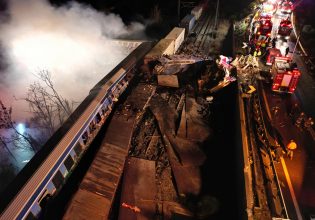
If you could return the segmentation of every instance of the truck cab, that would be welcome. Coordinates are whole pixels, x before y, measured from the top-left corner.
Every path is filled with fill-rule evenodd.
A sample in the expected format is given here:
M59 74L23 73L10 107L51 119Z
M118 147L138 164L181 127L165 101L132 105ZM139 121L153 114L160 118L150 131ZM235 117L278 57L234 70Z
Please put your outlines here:
M267 65L271 66L274 62L276 57L281 57L281 53L279 49L275 48L269 48L268 51L266 61L266 65Z
M277 38L282 38L280 37L287 39L289 39L292 29L292 25L290 20L289 19L285 19L281 21L278 29L278 33Z
M272 90L276 92L291 93L293 93L295 90L301 74L297 67L295 63L292 63L291 58L287 57L275 57L275 60L273 64L272 63L271 74L273 79Z

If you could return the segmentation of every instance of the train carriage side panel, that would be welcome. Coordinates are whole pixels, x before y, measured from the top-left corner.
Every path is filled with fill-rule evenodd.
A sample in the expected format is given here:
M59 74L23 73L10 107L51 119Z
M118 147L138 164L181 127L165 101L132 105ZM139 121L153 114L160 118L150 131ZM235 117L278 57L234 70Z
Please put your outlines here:
M189 14L187 15L182 19L180 23L180 27L185 28L185 36L186 36L190 33L193 28L195 24L195 17L193 15Z
M194 15L196 21L199 20L199 19L202 14L203 9L202 6L197 6L195 7L191 10L191 14Z
M144 62L146 64L153 60L157 59L163 55L170 55L174 54L175 45L173 39L161 39L150 51L150 52L145 55Z

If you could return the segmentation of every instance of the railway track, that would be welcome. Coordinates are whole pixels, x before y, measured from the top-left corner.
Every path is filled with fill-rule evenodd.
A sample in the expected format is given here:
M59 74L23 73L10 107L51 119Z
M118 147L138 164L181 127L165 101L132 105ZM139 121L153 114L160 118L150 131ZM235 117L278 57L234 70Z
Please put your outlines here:
M212 29L214 24L214 18L212 17L213 13L209 12L207 14L203 14L200 18L196 26L192 29L192 34L188 35L188 37L186 41L180 49L178 53L181 54L189 54L193 55L208 56L210 51L206 50L211 46L209 46L212 40L213 41L210 34L212 33Z
M195 50L197 54L203 54L204 52L204 47L206 46L206 42L209 40L211 32L212 32L212 28L214 23L214 19L212 17L210 13L209 14L209 15L204 23L201 27L199 31L198 36L195 42L194 43ZM205 55L207 55L206 53Z
M247 121L247 131L249 139L249 147L251 167L253 175L252 177L253 181L254 205L253 215L258 219L284 218L288 218L286 207L283 199L279 181L275 169L274 164L276 161L276 156L273 151L274 148L277 143L273 136L271 128L268 124L259 94L255 92L249 100L245 100Z
M68 204L56 211L58 203L55 197L61 196L59 201L64 198L54 191L61 190L61 184L69 180L72 175L66 176L63 172L54 179L53 183L57 182L59 189L51 188L51 184L40 188L38 195L41 199L36 199L22 213L26 218L41 217L48 213L40 213L41 209L45 212L55 213L59 216L55 218L49 214L50 218L59 219L61 212L66 213L63 219L74 219L78 217L95 219L99 217L112 219L120 216L117 210L121 210L120 199L124 198L119 193L121 178L125 169L127 157L132 157L134 161L141 160L143 164L150 164L153 168L151 175L156 183L157 192L154 198L144 200L152 203L150 213L170 217L173 212L179 213L192 217L192 213L178 201L182 199L187 199L185 195L199 195L202 183L200 168L204 162L206 157L200 147L201 143L205 142L209 136L208 118L204 119L202 113L210 104L201 104L196 101L195 81L180 89L151 89L158 84L153 80L144 80L145 76L141 75L138 63L146 50L142 49L136 57L129 57L124 63L113 70L111 75L105 78L98 84L109 83L108 88L99 88L100 94L95 101L92 96L87 101L93 100L95 105L92 116L89 116L89 123L86 122L87 130L81 129L83 134L77 135L79 140L74 149L74 153L69 156L76 158L77 154L83 157L86 149L95 149L92 160L87 164L86 173L80 169L75 172L81 172L82 179L67 187L74 187L73 191L77 190L72 198L72 204ZM188 44L184 47L182 51L196 51L197 55L207 56L211 39L208 33L212 30L213 19L210 12L201 19L196 28L197 34L195 38L187 40ZM130 79L130 75L138 74L141 81L131 86L135 79ZM105 125L104 115L108 116L107 112L111 112L110 121ZM15 211L12 207L9 214L16 215ZM100 127L103 133L99 133L95 126ZM100 142L98 146L93 145L96 139ZM68 173L74 172L73 163ZM99 90L93 89L90 93L95 94ZM66 170L60 165L61 172ZM28 199L33 196L24 196ZM152 96L155 100L150 102ZM141 177L146 177L145 172ZM65 147L70 149L69 144ZM151 105L147 108L149 101ZM68 164L68 160L64 163Z

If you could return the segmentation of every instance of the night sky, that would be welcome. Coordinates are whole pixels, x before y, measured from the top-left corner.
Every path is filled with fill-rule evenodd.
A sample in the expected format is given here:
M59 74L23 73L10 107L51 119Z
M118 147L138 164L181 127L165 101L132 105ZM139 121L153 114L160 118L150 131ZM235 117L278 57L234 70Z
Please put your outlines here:
M168 17L171 16L176 16L177 11L177 7L178 1L176 0L131 0L106 0L108 1L100 0L76 0L79 2L91 5L93 7L98 10L103 11L108 11L120 14L124 21L127 22L134 19L138 19L142 16L144 19L149 18L153 8L156 4L160 8L161 14ZM237 1L233 0L220 0L220 9L224 11L226 15L240 11L251 1L247 0ZM65 4L70 0L50 0L51 4L60 5ZM210 5L214 6L217 0L209 0ZM197 4L202 1L195 0L191 0L188 2L194 2ZM183 8L182 11L186 11Z

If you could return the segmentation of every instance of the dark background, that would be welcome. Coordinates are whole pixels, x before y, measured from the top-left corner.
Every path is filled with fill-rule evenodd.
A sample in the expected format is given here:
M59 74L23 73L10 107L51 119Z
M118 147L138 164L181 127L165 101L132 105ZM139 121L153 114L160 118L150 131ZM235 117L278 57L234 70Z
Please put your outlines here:
M76 0L78 2L89 5L99 11L107 13L111 12L120 15L125 23L128 24L133 21L137 21L147 25L146 34L151 38L160 38L167 34L171 29L179 23L178 10L178 0L145 0L147 1L139 0L100 0ZM233 0L220 0L220 17L229 19L238 15L248 6L250 0L243 0L239 1ZM180 20L191 11L192 7L184 7L185 3L191 3L191 5L197 5L204 2L206 0L181 0ZM50 0L52 4L57 6L66 5L70 0ZM208 0L209 10L214 10L216 5L217 0ZM154 8L158 9L160 13L160 19L157 20L154 14Z

